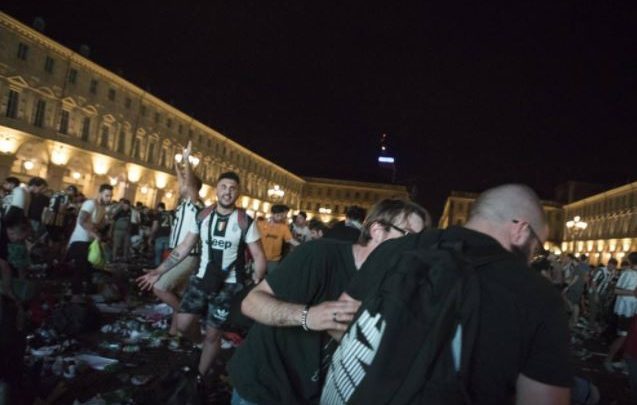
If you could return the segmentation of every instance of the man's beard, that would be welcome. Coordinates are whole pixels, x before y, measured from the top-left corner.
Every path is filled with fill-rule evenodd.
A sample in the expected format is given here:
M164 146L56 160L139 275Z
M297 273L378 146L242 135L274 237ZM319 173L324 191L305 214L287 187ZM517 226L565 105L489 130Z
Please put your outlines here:
M218 203L222 208L227 209L234 207L235 203L233 200L233 202L229 204L225 204L221 202L221 199L219 199Z

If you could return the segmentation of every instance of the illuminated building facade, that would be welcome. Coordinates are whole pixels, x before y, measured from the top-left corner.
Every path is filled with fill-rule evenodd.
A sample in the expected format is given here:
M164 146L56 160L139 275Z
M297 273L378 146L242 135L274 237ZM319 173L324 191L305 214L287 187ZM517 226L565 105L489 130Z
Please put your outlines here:
M550 201L542 202L549 226L549 237L544 247L557 253L563 252L588 255L592 264L605 263L612 257L621 261L628 252L637 251L637 181L564 205ZM452 192L446 201L443 213L439 222L439 228L445 228L452 225L464 225L468 218L471 207L478 194L462 192Z
M564 205L563 209L566 222L563 224L564 240L561 245L561 250L580 254L587 254L593 263L605 263L612 257L621 261L628 252L637 251L637 182L634 182ZM575 226L567 227L568 221L572 221L577 218L585 226L579 227Z
M12 175L24 181L35 176L45 177L53 191L73 183L88 197L93 196L101 183L111 183L115 188L115 198L123 197L152 206L161 200L173 207L178 199L174 163L189 140L193 141L195 171L205 184L199 196L209 204L214 200L213 186L219 174L231 169L241 176L243 194L238 203L252 213L268 214L273 203L283 203L296 210L303 206L304 187L315 190L315 185L256 154L142 89L27 26L0 12L0 180ZM367 184L370 193L378 186L377 194L383 194L386 186ZM322 208L328 201L312 198L312 203L320 202ZM333 180L335 190L341 182Z

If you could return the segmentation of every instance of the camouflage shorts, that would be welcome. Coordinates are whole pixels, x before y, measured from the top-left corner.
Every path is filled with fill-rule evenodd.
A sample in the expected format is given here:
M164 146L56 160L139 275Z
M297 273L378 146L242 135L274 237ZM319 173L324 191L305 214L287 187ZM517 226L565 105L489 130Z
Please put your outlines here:
M240 284L236 283L226 283L220 291L211 293L204 291L201 287L201 279L195 276L192 276L184 294L180 305L179 312L184 313L200 315L205 322L206 326L218 329L222 329L227 325L230 314L230 310L233 297L237 293L244 287Z

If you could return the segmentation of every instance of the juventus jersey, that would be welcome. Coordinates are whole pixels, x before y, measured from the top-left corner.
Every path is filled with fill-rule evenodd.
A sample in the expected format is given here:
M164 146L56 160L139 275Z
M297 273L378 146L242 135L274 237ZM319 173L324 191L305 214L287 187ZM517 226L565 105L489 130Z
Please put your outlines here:
M196 234L199 234L196 218L199 208L189 199L187 200L182 200L176 210L170 234L169 243L169 248L173 249L183 241L189 232ZM191 252L191 255L198 255L200 251L197 243Z
M211 260L215 263L215 267L228 271L228 276L225 280L226 283L236 283L236 274L234 267L239 254L244 254L239 249L242 234L238 219L238 211L234 210L231 214L223 216L215 212L204 219L201 223L199 229L201 244L201 258L199 268L196 276L199 278L204 278L208 264ZM246 244L255 242L260 239L260 235L256 225L256 221L252 221L245 234L245 242ZM212 217L213 224L209 223ZM212 252L212 257L210 257L210 249Z

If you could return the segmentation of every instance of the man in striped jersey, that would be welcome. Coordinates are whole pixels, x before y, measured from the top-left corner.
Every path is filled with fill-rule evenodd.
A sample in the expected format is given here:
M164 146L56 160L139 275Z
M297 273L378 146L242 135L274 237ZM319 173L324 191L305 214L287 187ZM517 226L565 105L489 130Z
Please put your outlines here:
M255 223L242 209L238 209L235 204L238 197L240 180L235 172L225 172L220 175L216 187L217 204L205 210L199 216L196 224L189 227L189 232L198 236L198 238L189 238L177 245L170 255L156 270L159 276L173 268L185 258L194 247L198 240L201 240L201 260L196 272L191 277L180 305L177 320L177 326L180 332L189 334L190 326L201 320L206 324L206 330L198 370L198 382L201 383L211 367L219 351L221 335L229 320L231 301L235 294L242 290L245 276L245 249L249 251L254 263L253 281L258 284L265 275L266 267L265 256L261 246L259 233ZM189 148L184 152L185 178L182 183L193 193L192 180L194 176L188 162ZM149 276L140 277L140 287L146 288L155 275ZM196 335L191 335L195 341Z
M179 182L180 202L176 210L169 238L169 249L172 250L183 242L195 245L184 259L169 271L162 272L160 268L161 264L155 269L149 271L143 276L138 279L140 286L152 286L153 293L161 300L173 308L173 314L169 334L174 336L178 335L177 324L178 312L180 304L180 296L186 286L190 276L199 264L200 251L198 242L200 234L191 231L197 227L196 218L199 211L203 206L198 198L198 192L202 184L201 180L193 176L193 187L188 187L183 179L185 175L177 165L175 165Z

